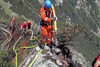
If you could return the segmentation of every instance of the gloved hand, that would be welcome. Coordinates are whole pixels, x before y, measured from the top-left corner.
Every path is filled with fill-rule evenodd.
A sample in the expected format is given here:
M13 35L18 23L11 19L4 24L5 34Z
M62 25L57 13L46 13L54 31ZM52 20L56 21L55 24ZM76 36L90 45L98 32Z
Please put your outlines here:
M53 21L57 20L57 17L53 17L52 19L51 17L51 21Z

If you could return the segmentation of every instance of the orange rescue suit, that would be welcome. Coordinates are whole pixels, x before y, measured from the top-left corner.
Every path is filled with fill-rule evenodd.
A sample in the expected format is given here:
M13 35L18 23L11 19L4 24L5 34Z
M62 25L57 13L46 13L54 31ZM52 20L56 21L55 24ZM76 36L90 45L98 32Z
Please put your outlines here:
M47 44L51 44L52 34L53 34L54 26L53 22L51 20L52 16L53 18L53 13L52 9L49 9L49 10L44 7L43 6L40 10L41 20L41 29L42 39L42 43L45 44L47 39Z

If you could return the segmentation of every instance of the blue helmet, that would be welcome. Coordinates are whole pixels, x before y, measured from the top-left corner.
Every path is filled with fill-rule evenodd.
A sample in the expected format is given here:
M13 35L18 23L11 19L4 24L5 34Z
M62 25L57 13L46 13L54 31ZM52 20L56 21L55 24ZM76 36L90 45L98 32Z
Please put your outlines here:
M51 7L51 2L48 0L46 0L45 3L45 7L48 9L52 8Z

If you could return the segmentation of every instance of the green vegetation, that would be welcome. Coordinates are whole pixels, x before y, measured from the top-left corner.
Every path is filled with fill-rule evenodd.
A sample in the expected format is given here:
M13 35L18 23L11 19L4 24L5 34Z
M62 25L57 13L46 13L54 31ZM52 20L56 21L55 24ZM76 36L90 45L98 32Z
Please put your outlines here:
M8 24L10 23L6 23L8 21L9 21L10 18L9 15L7 15L1 5L0 8L0 22L6 22L4 23Z
M88 34L91 35L91 37L88 36L87 37L83 38L80 37L80 36L77 36L74 38L73 42L76 42L73 44L77 51L78 50L80 53L83 53L84 57L86 57L87 59L88 60L92 62L93 58L96 57L96 55L98 55L100 50L99 47L100 47L100 45L99 45L99 40L100 40L100 38L95 37L93 34ZM82 36L82 35L81 35ZM95 39L95 40L94 40Z
M40 12L39 11L41 7L41 6L38 1L39 0L23 0L25 1L19 0L9 0L9 1L13 6L12 5L10 9L15 12L21 16L24 15L26 18L34 20L35 22L39 22L40 18L38 15ZM4 1L9 2L7 0Z
M10 62L12 56L9 54L3 51L0 51L0 67L14 67Z
M78 24L70 26L69 24L65 24L64 26L66 27L63 28L63 32L62 35L63 33L62 37L61 35L62 41L66 41L68 43L66 44L72 45L75 49L76 50L83 54L83 56L88 60L86 61L91 61L92 63L93 58L97 55L99 54L100 48L99 49L100 45L100 42L99 44L100 38L95 36L94 35L94 34L88 32L90 31L86 30L88 29L83 26L79 26Z
M100 22L99 15L98 17L99 13L99 12L96 2L95 4L95 0L86 0L86 2L82 1L84 0L81 1L81 6L80 4L81 8L79 9L75 9L75 7L77 4L77 0L62 0L64 1L63 4L58 5L60 6L55 6L55 1L51 0L55 7L56 13L58 18L57 25L58 23L58 28L60 28L60 33L61 33L65 30L67 30L67 34L65 39L68 41L72 41L74 46L79 52L83 53L83 55L88 59L86 60L92 61L93 58L99 53L100 49L99 46L100 48L100 38L96 37L95 35L91 33L91 30L95 32L99 31L98 30L98 27L100 27L99 20ZM18 29L20 25L23 21L26 21L26 19L22 19L24 18L22 16L26 17L26 18L31 19L37 23L40 21L40 17L37 15L41 13L39 12L41 7L43 6L39 4L38 0L3 0L7 2L9 1L10 5L11 4L13 5L9 8L14 12L15 12L19 15L16 19L16 25ZM11 18L5 13L4 9L0 6L0 22L7 22L5 23L9 25L11 24L7 23L11 21ZM66 20L68 20L68 18L71 18L70 22L74 24L75 26L77 23L79 27L84 26L85 30L85 31L83 30L78 33L73 34L75 35L72 34L76 31L78 32L79 29L77 28L73 31L72 26L71 25L70 27ZM32 45L32 42L31 43Z

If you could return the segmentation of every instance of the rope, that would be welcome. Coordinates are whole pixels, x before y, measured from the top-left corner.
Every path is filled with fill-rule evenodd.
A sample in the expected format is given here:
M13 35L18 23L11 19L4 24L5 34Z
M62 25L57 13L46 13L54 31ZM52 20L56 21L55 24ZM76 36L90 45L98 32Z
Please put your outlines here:
M53 16L56 17L54 6L52 4ZM57 30L57 23L58 22L54 21L55 29L56 32Z
M36 56L28 67L32 67L32 66L36 60L43 50L44 49L41 49ZM46 42L45 47L47 44Z
M21 47L17 49L15 49L15 47L18 42L22 37L21 35L20 37L16 42L14 45L13 50L15 52L16 56L16 67L17 67L17 54L18 56L17 51L23 48L33 48L37 46L37 45L26 47ZM32 32L32 34L30 40L34 41L35 40L40 36L38 36L34 39L32 39L33 33L33 31L31 30L29 30L24 33L26 33L30 31Z
M57 46L57 23L55 19L54 23L55 27L54 28L55 32L54 30L55 34L53 34L54 36L54 41ZM52 4L53 16L56 17L56 15L55 10L53 5Z
M10 32L5 29L1 27L0 28L6 32L11 36Z
M17 51L23 48L29 48L27 49L33 48L37 46L37 43L36 45L27 47L21 47L15 50Z
M16 67L17 67L17 55L18 55L17 51L23 48L29 48L27 49L33 48L37 46L37 44L33 46L25 47L21 47L17 49L15 49L15 47L18 42L22 37L21 35L20 38L16 41L14 45L13 50L15 52L16 58ZM32 34L30 38L30 41L32 41L36 40L39 36L39 34L36 38L32 39L33 33L33 31L31 30L29 30L25 32L25 34L30 31L32 32ZM4 46L9 42L11 41L12 37L10 33L11 32L9 32L6 30L2 28L1 29L10 34L11 37L10 38L4 45ZM40 54L41 53L43 49L40 49L42 50L38 53ZM37 55L36 58L38 57ZM36 59L35 58L35 60L36 60Z
M9 41L10 43L11 38L12 40L12 35L10 33L10 32L5 29L0 27L0 28L6 32L11 36L8 41L1 47L3 48Z

